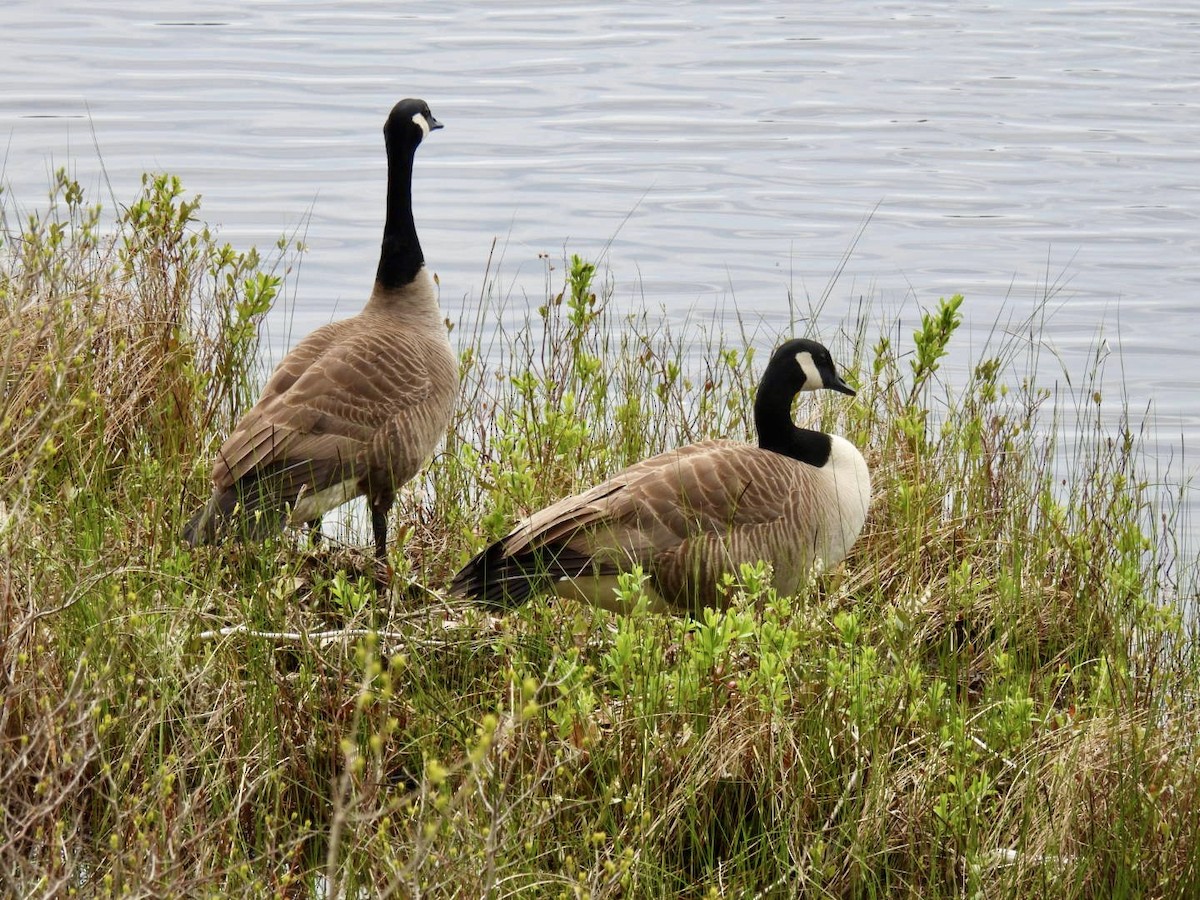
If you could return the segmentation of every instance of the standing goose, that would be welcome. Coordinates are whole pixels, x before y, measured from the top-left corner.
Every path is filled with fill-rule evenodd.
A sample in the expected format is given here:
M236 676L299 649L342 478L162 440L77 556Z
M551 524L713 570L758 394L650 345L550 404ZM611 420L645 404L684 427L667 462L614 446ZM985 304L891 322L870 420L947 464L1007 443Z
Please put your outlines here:
M241 419L219 451L212 467L212 496L185 526L182 539L190 545L215 543L227 534L253 539L281 529L286 524L318 523L323 513L364 494L370 506L377 560L386 565L387 516L398 488L414 476L433 451L448 427L458 389L458 370L432 279L425 267L412 213L411 179L415 150L431 131L442 127L423 100L405 99L393 107L384 126L388 166L387 205L380 257L372 293L359 315L318 328L289 352L272 373L259 400Z
M790 412L798 392L825 388L856 395L838 374L828 350L817 342L795 338L776 349L761 380L754 407L759 446L728 440L708 440L675 449L636 463L605 482L534 513L472 559L453 579L452 592L494 608L513 607L542 591L621 611L614 592L619 574L637 563L648 577L645 587L653 610L690 613L723 603L718 587L725 572L737 573L738 564L760 560L771 563L775 587L782 593L795 593L818 558L828 567L841 560L857 538L866 516L870 495L869 471L860 452L842 437L795 426Z

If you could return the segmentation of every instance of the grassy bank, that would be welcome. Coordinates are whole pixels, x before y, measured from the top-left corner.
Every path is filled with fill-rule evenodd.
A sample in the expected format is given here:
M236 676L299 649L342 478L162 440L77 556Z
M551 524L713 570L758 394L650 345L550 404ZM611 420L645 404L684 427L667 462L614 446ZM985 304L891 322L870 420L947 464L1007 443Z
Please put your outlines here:
M694 621L608 614L545 600L502 618L446 601L441 592L457 565L519 515L664 447L710 435L749 436L749 399L764 360L747 350L745 335L610 312L601 273L577 258L547 269L548 296L522 329L488 329L502 300L483 290L478 314L452 332L462 352L463 400L444 450L398 505L406 530L393 560L404 587L377 603L362 553L285 536L261 546L183 551L177 529L205 491L207 459L258 383L256 328L284 283L289 247L268 260L224 246L196 221L197 207L171 178L152 179L111 229L65 176L45 210L27 222L7 213L0 287L4 320L0 343L0 877L11 895L93 896L950 897L1186 897L1200 892L1200 787L1194 609L1173 580L1195 574L1163 553L1171 538L1141 474L1134 434L1100 426L1104 397L1063 409L1029 378L1017 344L995 346L956 389L943 388L937 369L960 321L958 298L930 310L915 336L872 322L823 319L815 329L860 388L859 397L806 399L797 412L864 447L877 489L866 532L846 562L804 597L776 597L752 567L730 584L731 610ZM1081 435L1066 471L1053 471L1058 421L1069 414Z

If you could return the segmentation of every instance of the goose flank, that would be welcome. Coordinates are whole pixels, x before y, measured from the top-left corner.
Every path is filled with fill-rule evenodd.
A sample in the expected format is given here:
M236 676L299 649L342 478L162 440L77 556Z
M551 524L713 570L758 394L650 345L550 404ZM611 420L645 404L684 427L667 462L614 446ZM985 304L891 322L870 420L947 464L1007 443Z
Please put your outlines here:
M705 606L722 606L720 587L723 574L737 571L739 564L763 560L772 565L774 585L782 593L796 592L818 561L828 568L844 557L861 532L870 499L870 476L862 454L843 437L795 426L790 409L799 392L828 388L854 397L855 392L838 374L828 350L815 340L793 339L776 348L761 379L754 406L758 445L728 440L705 440L640 461L599 485L535 512L470 560L452 580L451 592L494 608L513 608L536 594L550 593L617 610L617 576L637 564L647 576L646 588L654 610L694 614Z
M385 226L373 290L359 315L325 325L305 337L276 367L256 404L242 417L218 451L211 470L212 496L184 527L182 538L189 545L216 543L228 536L256 540L289 524L319 525L321 515L357 496L366 496L370 508L376 557L382 567L386 566L387 518L398 488L411 479L431 455L448 427L458 389L458 370L432 278L426 268L413 217L411 183L415 150L430 132L442 127L423 100L407 99L395 104L384 125L388 172Z

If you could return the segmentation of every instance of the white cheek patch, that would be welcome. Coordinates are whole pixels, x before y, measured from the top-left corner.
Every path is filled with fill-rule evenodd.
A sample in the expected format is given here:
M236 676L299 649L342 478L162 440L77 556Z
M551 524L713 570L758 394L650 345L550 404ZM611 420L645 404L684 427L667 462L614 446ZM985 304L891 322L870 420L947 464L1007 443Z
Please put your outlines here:
M802 351L796 354L796 359L805 377L805 382L800 390L817 390L825 387L823 379L810 352Z
M425 117L422 113L418 112L412 117L412 121L422 129L423 137L427 137L430 133L430 127Z

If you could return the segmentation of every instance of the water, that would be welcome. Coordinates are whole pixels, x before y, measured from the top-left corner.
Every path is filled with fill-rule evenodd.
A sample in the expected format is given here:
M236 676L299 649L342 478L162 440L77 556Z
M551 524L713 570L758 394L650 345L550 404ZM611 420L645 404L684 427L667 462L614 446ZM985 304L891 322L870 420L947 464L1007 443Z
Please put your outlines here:
M419 152L415 190L418 228L451 316L477 302L492 241L497 238L502 283L517 304L537 302L544 288L542 253L577 252L611 266L618 304L664 306L670 315L735 307L765 341L829 291L816 333L825 335L862 296L911 325L940 295L966 294L967 329L947 378L959 377L997 322L1021 322L1047 298L1045 377L1078 383L1101 336L1122 354L1110 374L1134 411L1151 413L1150 452L1161 477L1178 484L1196 470L1187 453L1200 437L1197 293L1200 268L1200 10L1190 3L1161 2L1132 8L1103 0L1034 4L851 2L836 4L673 2L605 4L562 2L549 9L478 3L166 2L154 10L127 0L51 3L10 0L0 10L0 126L4 185L18 205L37 208L54 166L69 165L95 198L129 201L144 170L170 170L204 198L203 215L234 243L269 247L280 234L302 232L308 243L290 321L271 322L275 349L318 324L356 311L370 287L383 217L382 119L396 98L421 95L446 125Z

